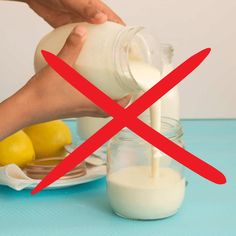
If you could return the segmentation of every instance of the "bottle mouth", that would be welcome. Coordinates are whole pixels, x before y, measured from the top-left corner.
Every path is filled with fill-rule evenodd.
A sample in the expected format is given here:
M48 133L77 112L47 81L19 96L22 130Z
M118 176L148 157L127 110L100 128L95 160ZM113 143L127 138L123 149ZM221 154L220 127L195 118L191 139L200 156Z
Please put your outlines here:
M131 67L131 61L137 61L152 65L156 67L161 71L162 66L160 60L161 62L161 58L160 47L158 41L143 27L138 26L129 27L125 28L118 33L113 49L113 60L116 74L119 79L120 85L125 88L129 91L135 89L138 91L141 91L141 89L137 82L136 82L134 74ZM125 78L125 81L122 80Z

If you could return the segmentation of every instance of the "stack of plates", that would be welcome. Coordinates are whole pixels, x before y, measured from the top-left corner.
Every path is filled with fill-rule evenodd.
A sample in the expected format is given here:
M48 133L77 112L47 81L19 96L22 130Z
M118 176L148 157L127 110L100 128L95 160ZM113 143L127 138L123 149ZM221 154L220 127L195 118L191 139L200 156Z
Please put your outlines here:
M64 158L65 157L54 157L50 158L45 158L36 160L28 164L27 165L24 170L27 176L33 179L42 179L50 173ZM67 173L67 174L60 178L60 180L66 180L80 177L86 175L86 166L84 162L77 166L71 171Z

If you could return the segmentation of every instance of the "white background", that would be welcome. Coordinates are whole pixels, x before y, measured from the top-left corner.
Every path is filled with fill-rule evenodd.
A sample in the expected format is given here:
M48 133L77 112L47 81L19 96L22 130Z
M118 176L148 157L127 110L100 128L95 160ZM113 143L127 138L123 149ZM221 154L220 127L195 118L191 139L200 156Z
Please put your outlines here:
M175 48L175 65L177 65L191 55L201 49L208 47L212 47L212 52L208 59L186 80L180 85L181 99L181 116L184 118L236 118L236 28L235 24L236 20L236 0L201 0L197 1L193 0L130 0L126 1L114 0L105 1L116 11L121 15L128 25L143 25L160 38L162 42L167 42L172 44ZM51 29L48 25L44 22L23 3L6 2L0 0L0 101L13 93L25 83L33 74L33 55L36 46L41 37Z

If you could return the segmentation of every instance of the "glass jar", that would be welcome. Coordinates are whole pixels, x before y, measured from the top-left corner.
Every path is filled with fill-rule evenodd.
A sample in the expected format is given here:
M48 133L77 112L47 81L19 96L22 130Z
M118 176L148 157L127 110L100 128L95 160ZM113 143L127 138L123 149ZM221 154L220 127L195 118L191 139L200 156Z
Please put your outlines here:
M35 71L37 72L44 67L46 63L41 53L41 50L47 50L55 54L58 54L70 33L76 25L82 25L87 29L88 35L86 40L74 66L84 77L112 98L116 100L121 98L132 92L141 90L134 78L130 68L130 61L135 60L154 66L160 71L161 67L160 58L161 54L157 40L152 37L143 27L128 27L112 22L108 22L98 25L83 23L77 23L65 25L55 29L43 38L38 45L35 54Z
M127 129L123 129L120 133L115 136L108 144L107 159L107 165L108 169L107 178L107 187L108 197L112 208L116 214L126 218L145 220L159 219L171 216L177 212L183 201L185 193L185 179L183 173L183 166L164 154L160 159L158 172L159 174L157 178L153 178L151 173L152 153L152 149L151 145ZM162 118L162 133L172 141L183 147L183 143L182 139L183 133L182 128L178 121L167 118Z

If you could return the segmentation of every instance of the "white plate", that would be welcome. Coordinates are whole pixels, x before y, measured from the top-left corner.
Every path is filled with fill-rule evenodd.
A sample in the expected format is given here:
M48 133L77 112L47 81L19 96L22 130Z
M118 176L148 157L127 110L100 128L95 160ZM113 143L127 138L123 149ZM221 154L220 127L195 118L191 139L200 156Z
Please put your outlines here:
M98 171L97 173L93 171L90 170L86 175L82 177L76 178L69 180L59 180L55 182L46 188L45 189L45 190L50 189L59 189L66 188L82 184L91 182L102 178L106 176L106 168L104 165L104 170L100 170L98 174ZM24 189L32 189L41 181L39 180L35 180L35 183L33 183L29 186Z
M41 180L32 179L27 176L18 166L14 164L11 164L6 166L0 167L0 185L10 186L9 187L18 191L25 189L33 189ZM55 182L45 189L49 189L64 188L73 186L86 183L97 180L106 176L106 165L101 165L103 166L96 166L88 168L87 171L86 175L82 176L82 177L71 179L59 180Z

